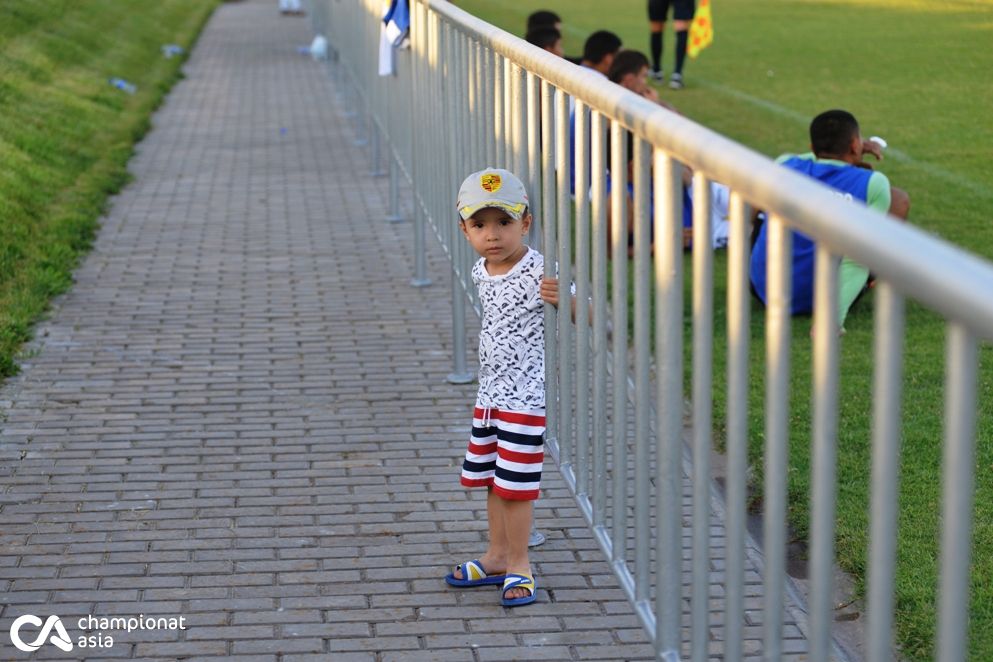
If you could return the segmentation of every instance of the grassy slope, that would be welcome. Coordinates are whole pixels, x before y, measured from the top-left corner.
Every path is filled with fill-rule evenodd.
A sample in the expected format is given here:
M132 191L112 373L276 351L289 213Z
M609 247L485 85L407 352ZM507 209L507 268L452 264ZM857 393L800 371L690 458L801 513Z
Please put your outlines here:
M892 146L882 166L893 182L912 193L912 222L990 259L993 255L993 163L989 157L993 126L985 120L993 103L993 3L874 0L752 0L748 2L715 2L716 39L714 45L686 67L688 89L662 94L693 119L769 155L805 149L808 118L827 107L847 107L859 117L866 135L882 135ZM905 364L904 425L897 597L898 637L908 659L923 659L933 652L943 398L944 324L912 302L908 306ZM866 562L870 457L872 303L870 295L852 310L842 348L839 442L838 558L842 566L864 581ZM993 465L990 421L993 381L989 352L984 350L979 393L982 421L978 431L976 514L970 647L972 659L993 659L993 480L983 469ZM627 46L648 51L644 3L628 0L612 4L609 12L592 0L545 0L492 9L479 0L466 0L458 4L511 31L520 33L527 13L539 7L556 10L563 18L567 53L579 53L586 34L601 27L618 32ZM802 534L806 530L809 485L810 365L809 319L794 322L790 473L791 521ZM760 475L763 437L763 314L756 306L752 315L751 454ZM715 422L724 415L723 342L715 344ZM723 336L724 256L717 262L717 338ZM664 67L672 69L672 33L666 35Z
M74 2L67 0L6 0L0 4L0 164L0 344L0 377L15 373L14 353L29 336L30 325L44 312L50 298L68 288L78 257L88 249L107 197L127 181L126 163L135 142L148 130L150 114L178 77L180 58L164 59L158 47L169 42L189 46L218 0L167 0L160 2L97 0ZM136 83L140 91L132 97L108 85L108 78L116 76Z

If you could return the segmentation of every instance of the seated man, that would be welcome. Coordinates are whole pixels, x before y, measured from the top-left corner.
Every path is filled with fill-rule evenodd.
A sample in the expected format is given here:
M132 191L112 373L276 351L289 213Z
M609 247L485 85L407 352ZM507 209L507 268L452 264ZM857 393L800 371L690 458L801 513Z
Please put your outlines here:
M649 75L649 59L642 53L635 50L622 50L616 56L608 73L608 78L613 82L678 114L678 110L673 106L660 99L655 89L648 83ZM727 243L729 190L723 185L712 181L711 186L711 220L712 230L711 245L715 248L724 248ZM693 207L692 170L685 166L682 170L682 216L684 248L690 248L692 243ZM633 185L631 181L633 162L633 137L628 134L628 195L633 197ZM633 226L633 204L629 202L628 209L629 245L632 245L633 237L630 233ZM651 189L649 190L650 204L653 206Z
M615 57L622 47L621 39L613 33L605 30L593 32L586 40L580 65L597 72L606 77Z
M879 144L862 139L858 123L854 116L844 110L829 110L815 117L810 126L811 153L799 155L786 154L777 158L777 163L813 178L834 189L846 199L858 201L873 209L905 219L909 211L909 196L902 190L892 187L886 176L873 170L863 159L868 152L880 160L882 154ZM810 314L813 309L815 242L801 233L793 231L791 314ZM867 286L869 270L845 257L840 266L839 323L842 329L850 307ZM751 258L750 278L755 294L766 304L767 225L763 223L757 231Z
M562 46L562 39L560 31L557 28L549 26L544 26L531 29L526 36L526 41L559 57L564 57L564 52Z
M554 48L550 48L548 42L551 33L545 31L552 28L561 38L562 25L561 18L554 12L547 10L538 10L528 16L525 33L527 41L553 53L575 64L580 64L582 58L574 56L566 56L562 50L562 46L559 42Z
M536 28L549 27L553 27L558 30L562 29L561 18L557 13L549 10L538 10L527 16L526 28L526 32L530 32Z
M612 81L668 109L678 113L675 107L659 98L657 91L648 83L649 77L649 62L647 56L640 51L629 49L624 49L617 53L612 62L611 66L607 72L607 77Z

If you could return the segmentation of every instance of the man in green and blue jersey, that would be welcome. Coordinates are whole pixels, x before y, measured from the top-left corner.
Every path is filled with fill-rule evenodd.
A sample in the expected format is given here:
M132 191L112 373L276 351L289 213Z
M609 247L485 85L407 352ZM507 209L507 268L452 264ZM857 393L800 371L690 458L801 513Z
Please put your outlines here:
M777 159L778 164L813 178L836 190L844 198L862 203L870 208L905 219L909 211L909 196L902 190L892 186L884 174L874 171L864 160L865 154L872 154L878 159L882 157L881 145L871 140L863 140L858 123L853 115L843 110L829 110L815 117L810 126L811 152L799 155L785 154ZM791 314L809 314L813 308L815 242L802 233L793 232ZM840 268L839 309L839 323L842 327L850 307L867 286L870 274L867 268L847 258L843 258ZM753 289L762 302L766 304L766 223L758 230L751 257L750 278Z

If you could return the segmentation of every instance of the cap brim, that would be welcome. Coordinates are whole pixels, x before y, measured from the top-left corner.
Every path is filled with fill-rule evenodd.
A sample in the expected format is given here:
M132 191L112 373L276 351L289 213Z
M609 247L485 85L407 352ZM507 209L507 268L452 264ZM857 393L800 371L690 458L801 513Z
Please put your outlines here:
M458 210L463 221L467 220L480 210L487 208L497 208L507 212L509 215L518 220L522 218L527 206L525 203L513 203L497 200L488 200L477 204L463 207Z

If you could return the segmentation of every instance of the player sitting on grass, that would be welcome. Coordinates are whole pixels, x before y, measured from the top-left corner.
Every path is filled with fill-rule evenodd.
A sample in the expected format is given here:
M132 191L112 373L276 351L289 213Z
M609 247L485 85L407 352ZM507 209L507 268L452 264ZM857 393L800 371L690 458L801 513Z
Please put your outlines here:
M857 119L845 110L829 110L814 118L809 129L812 152L798 155L786 154L779 157L777 163L813 178L836 190L846 198L864 204L872 209L906 219L909 213L910 201L906 192L892 186L886 176L873 170L864 160L865 154L872 154L878 161L882 156L881 146L870 140L863 140ZM811 314L813 307L815 241L801 233L793 231L792 252L792 283L791 314ZM839 323L842 331L849 309L866 287L869 279L869 269L843 257L839 271ZM753 248L750 267L750 279L755 295L766 304L767 224L763 223L758 229Z
M648 83L649 75L649 62L646 55L638 51L624 49L616 55L608 74L610 80L635 93L673 112L680 113L675 107L659 98L657 91ZM711 206L712 246L717 249L726 246L728 233L728 209L729 191L725 185L711 181ZM690 248L692 244L693 203L692 170L685 166L682 170L682 208L683 242L684 248ZM628 191L632 199L628 203L629 253L633 253L633 186L631 182L633 173L633 140L629 133L628 148ZM650 191L650 200L654 197Z
M561 34L557 28L549 26L544 26L531 29L526 36L526 41L555 55L560 57L564 57L564 53Z
M574 56L567 56L560 52L551 49L547 46L543 44L539 44L536 40L547 40L548 36L540 37L538 34L547 28L553 28L558 34L561 39L562 27L562 21L558 14L548 10L538 10L529 15L527 19L525 34L528 42L550 51L575 64L580 64L582 58ZM558 48L561 49L561 43Z
M586 40L580 65L597 72L606 77L615 57L622 47L622 40L615 34L605 30L593 32Z

